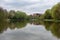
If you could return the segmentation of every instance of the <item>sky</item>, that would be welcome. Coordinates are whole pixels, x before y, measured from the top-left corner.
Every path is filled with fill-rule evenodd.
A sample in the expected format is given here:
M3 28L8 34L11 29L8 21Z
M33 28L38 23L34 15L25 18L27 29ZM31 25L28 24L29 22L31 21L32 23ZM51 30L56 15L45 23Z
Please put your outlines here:
M26 12L28 14L38 13L42 13L43 14L46 10L52 8L50 7L54 7L52 6L56 4L59 2L60 2L60 0L0 0L0 7L3 7L4 9L11 10L17 10Z

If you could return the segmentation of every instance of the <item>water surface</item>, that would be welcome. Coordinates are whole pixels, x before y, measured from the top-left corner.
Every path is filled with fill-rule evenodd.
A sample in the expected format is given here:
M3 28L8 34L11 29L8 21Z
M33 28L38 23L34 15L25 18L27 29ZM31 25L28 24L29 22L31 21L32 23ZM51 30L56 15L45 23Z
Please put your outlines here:
M2 24L2 26L0 26L0 40L60 40L60 24L58 23L52 23L52 24L47 22L40 24L42 23L36 22L37 23L33 22L32 23L22 22L17 22L15 23L8 23L10 24L6 23Z

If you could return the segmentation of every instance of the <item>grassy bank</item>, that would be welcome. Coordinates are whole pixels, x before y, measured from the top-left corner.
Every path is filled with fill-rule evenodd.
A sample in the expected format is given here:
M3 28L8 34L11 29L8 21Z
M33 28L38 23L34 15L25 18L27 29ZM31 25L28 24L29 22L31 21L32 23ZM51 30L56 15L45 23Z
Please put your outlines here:
M43 21L47 21L56 22L60 22L60 20L50 19L43 19Z

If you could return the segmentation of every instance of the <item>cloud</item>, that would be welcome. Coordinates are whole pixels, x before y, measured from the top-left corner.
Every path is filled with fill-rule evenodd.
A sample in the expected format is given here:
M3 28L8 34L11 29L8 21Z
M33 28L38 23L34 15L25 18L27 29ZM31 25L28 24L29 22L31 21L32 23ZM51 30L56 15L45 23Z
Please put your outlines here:
M1 6L6 9L11 10L12 9L17 10L24 11L31 14L32 13L36 12L40 12L44 13L46 9L49 9L50 8L57 3L60 2L60 0L0 0L0 6Z

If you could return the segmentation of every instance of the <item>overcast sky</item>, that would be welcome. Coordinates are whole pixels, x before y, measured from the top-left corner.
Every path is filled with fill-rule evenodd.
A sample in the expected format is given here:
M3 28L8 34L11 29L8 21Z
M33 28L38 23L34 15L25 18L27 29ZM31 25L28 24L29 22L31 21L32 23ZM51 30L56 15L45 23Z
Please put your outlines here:
M4 9L11 10L18 10L26 12L27 14L31 14L35 12L44 13L46 9L49 9L50 8L57 3L60 2L60 0L0 0L0 7L3 7Z

